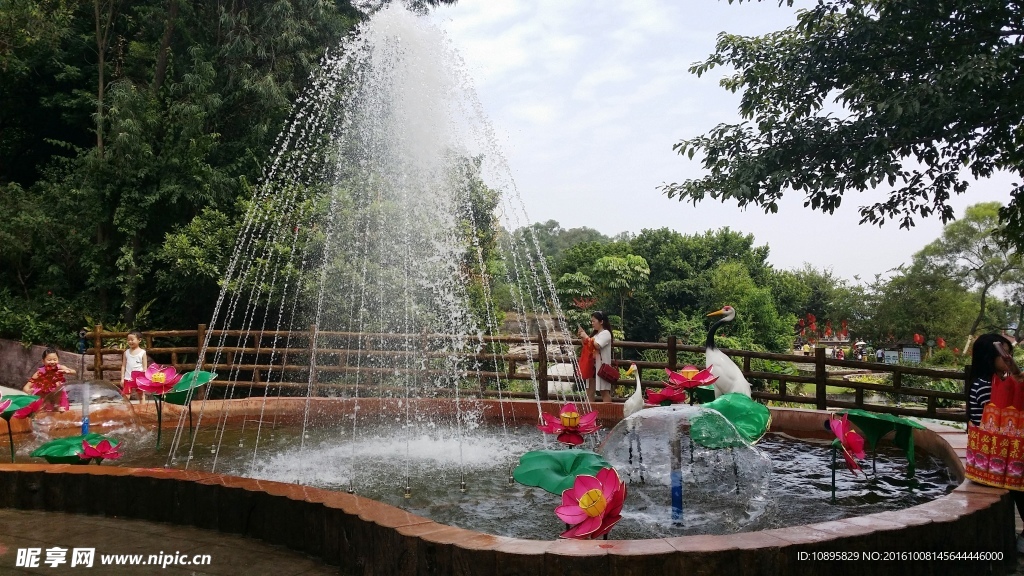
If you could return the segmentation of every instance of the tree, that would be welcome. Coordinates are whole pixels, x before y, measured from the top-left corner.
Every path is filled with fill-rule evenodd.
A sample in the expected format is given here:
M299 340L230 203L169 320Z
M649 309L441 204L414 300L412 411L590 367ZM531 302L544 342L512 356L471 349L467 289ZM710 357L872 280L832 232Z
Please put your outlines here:
M632 296L633 292L645 284L650 274L650 269L646 261L643 257L631 254L622 257L614 256L607 256L600 259L594 264L594 279L602 291L618 296L623 333L625 331L625 302L628 297Z
M1019 98L1024 86L1019 64L1024 53L1024 4L999 0L820 0L814 7L798 13L796 26L756 38L720 33L715 53L689 70L700 76L721 65L737 71L720 82L725 89L741 93L741 124L720 124L705 135L680 141L673 149L692 158L699 152L706 176L661 187L669 197L698 202L706 197L735 200L739 206L755 205L774 213L784 192L790 189L804 193L806 206L832 214L847 192L885 186L890 190L888 200L860 208L862 222L877 224L896 218L902 227L913 226L915 217L938 216L944 223L954 219L949 197L966 192L969 186L964 170L977 179L1003 169L1020 176L1024 167L1024 99ZM1000 210L1008 241L1024 248L1024 187L1017 183L1012 190L1012 202Z
M0 197L19 209L19 217L0 221L0 236L17 241L0 251L0 293L13 295L20 318L45 311L50 325L62 325L68 336L80 326L83 313L108 323L118 317L129 324L140 304L155 299L177 305L154 310L155 323L181 324L206 319L218 293L209 268L219 257L197 258L202 268L185 283L196 289L185 292L175 277L199 248L223 252L220 224L236 222L251 191L249 183L260 180L266 158L297 94L305 88L328 46L334 46L363 15L345 1L274 0L265 2L191 3L178 0L16 0L0 3L0 127ZM217 234L189 245L185 240L212 230ZM47 303L59 300L76 304L61 308ZM61 342L64 335L48 335L43 341ZM27 201L45 210L22 208Z
M873 317L859 329L861 334L876 343L894 343L900 340L908 340L917 332L928 338L942 337L947 339L965 334L965 328L977 313L977 305L972 297L959 282L945 271L932 265L918 254L910 265L898 267L896 274L890 280L877 279L871 288L869 299Z
M998 213L1001 204L995 202L978 204L967 208L963 219L945 226L941 237L924 248L920 254L962 281L967 289L978 289L979 309L967 335L974 336L986 314L986 305L992 289L1005 283L1024 269L1020 255L1014 251L1001 248L997 240L1000 234L1000 229Z
M548 260L553 267L557 264L562 254L568 249L578 244L586 242L593 242L606 245L610 239L597 231L588 227L565 229L554 219L541 223L535 223L528 227L516 230L516 237L525 238L528 230L532 231L541 252Z

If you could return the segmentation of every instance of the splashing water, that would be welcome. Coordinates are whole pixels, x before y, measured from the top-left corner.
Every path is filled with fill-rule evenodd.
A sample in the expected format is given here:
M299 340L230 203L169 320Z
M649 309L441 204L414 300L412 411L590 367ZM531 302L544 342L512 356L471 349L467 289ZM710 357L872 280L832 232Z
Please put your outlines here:
M345 479L350 490L375 481L367 464L381 429L391 429L392 458L407 465L396 474L410 477L409 462L430 428L443 421L455 434L440 440L463 480L473 465L464 438L475 417L466 395L477 373L490 373L489 387L500 397L509 392L508 366L480 352L495 352L489 335L498 334L509 307L524 341L540 323L548 349L569 349L569 332L536 238L501 232L523 228L530 223L508 168L458 56L440 29L405 7L393 3L378 10L324 58L322 68L297 102L248 205L200 357L212 362L228 395L262 398L259 417L243 423L238 445L252 448L249 469L265 474L280 461L262 451L278 421L267 416L271 392L305 395L299 454L304 453L308 431L323 427L344 428L349 462ZM205 399L197 407L199 427L215 428L214 441L202 447L188 432L183 412L173 439L168 465L183 457L187 468L196 449L209 449L215 471L227 428L227 411L208 411ZM317 396L353 397L352 415L341 421L318 416ZM411 399L445 398L456 406L443 415L419 410ZM397 411L380 410L367 396L405 400ZM288 467L293 481L305 482L317 467ZM535 347L524 346L536 400ZM502 410L501 419L505 432L519 424ZM500 310L492 293L499 284L505 292ZM589 407L583 396L573 399ZM255 365L274 366L262 372Z

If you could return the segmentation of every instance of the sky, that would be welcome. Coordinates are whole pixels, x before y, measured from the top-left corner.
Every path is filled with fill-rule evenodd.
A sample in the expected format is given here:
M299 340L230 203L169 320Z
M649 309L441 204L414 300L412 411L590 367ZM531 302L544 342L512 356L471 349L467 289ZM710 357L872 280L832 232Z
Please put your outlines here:
M800 268L805 262L847 279L867 281L910 260L913 254L942 234L942 224L936 218L916 219L917 225L907 232L891 221L881 227L859 224L858 207L886 198L885 189L848 194L834 215L826 215L803 207L803 195L791 191L784 197L778 213L766 215L760 208L739 209L734 203L706 200L696 206L666 198L658 186L701 176L700 164L673 153L672 146L680 140L703 134L718 124L739 122L738 97L717 85L727 72L717 68L700 79L686 69L713 54L718 33L758 35L794 25L796 8L779 7L777 1L731 4L724 0L632 0L628 2L601 0L459 0L456 5L436 8L431 15L459 52L508 162L530 221L557 220L563 228L588 226L608 235L664 226L689 235L723 227L754 235L756 244L770 246L769 261L778 269ZM989 201L1008 202L1011 177L1005 174L973 183L969 192L950 201L959 217L968 205Z

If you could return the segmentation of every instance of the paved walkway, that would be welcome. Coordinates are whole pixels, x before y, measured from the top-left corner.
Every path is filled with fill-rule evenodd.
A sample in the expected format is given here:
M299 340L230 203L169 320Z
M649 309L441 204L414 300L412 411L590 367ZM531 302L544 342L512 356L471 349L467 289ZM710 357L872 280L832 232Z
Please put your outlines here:
M48 512L0 509L0 575L49 575L100 574L107 576L158 574L172 576L315 576L338 575L339 569L299 553L253 539L195 528L153 522ZM149 561L149 555L161 555L165 558L183 558L191 562L196 555L209 555L209 564L198 566L169 565L165 568L155 565L103 565L103 556L120 554L123 561L133 554L143 564ZM41 548L38 568L16 567L19 549ZM92 568L71 565L73 548L95 548ZM65 563L55 567L46 564L47 548L67 548Z

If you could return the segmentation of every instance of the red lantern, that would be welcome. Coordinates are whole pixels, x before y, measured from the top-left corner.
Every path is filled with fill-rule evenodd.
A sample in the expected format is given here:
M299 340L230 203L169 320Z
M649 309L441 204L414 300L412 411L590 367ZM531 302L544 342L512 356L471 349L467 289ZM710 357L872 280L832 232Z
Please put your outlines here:
M913 337L913 340L916 344L921 345L923 344L925 340L923 336L919 334L915 333Z
M940 337L936 339L937 346L941 349L945 349L946 347L946 343L944 339Z
M957 347L955 347L954 350L954 354L956 355L960 355L961 352L959 348Z

